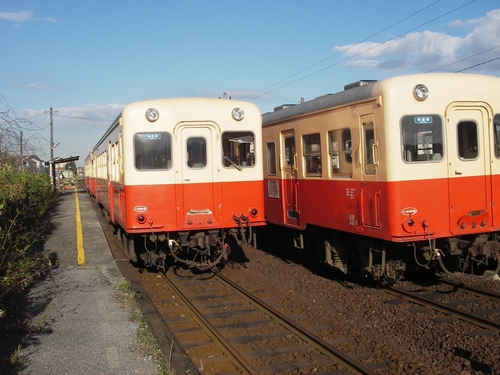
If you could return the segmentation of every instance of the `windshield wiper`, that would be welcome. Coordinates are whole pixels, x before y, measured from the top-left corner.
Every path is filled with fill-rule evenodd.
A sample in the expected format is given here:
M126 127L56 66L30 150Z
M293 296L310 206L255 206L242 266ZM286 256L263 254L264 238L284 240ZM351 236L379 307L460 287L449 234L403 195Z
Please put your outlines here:
M242 171L242 168L238 165L232 160L228 157L224 155L224 160L226 160L227 161L237 169L240 171Z

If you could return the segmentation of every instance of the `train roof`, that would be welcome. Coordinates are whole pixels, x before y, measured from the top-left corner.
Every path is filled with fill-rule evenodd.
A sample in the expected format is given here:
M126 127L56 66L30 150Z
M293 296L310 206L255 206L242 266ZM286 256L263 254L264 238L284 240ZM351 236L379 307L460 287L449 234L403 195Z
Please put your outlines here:
M215 110L214 103L218 103L222 107L223 105L228 107L241 106L245 108L245 111L250 111L252 106L256 114L259 114L258 107L253 103L247 101L239 100L216 98L194 97L179 97L175 98L163 98L132 102L125 106L92 149L87 158L99 148L107 137L117 128L124 113L137 108L144 109L151 107L159 107L164 109L166 105L176 106L176 108L186 107L194 105L199 105L199 103L206 103L204 108L212 110Z
M372 80L362 80L344 86L344 91L333 94L324 95L307 102L299 104L285 104L274 109L274 112L269 112L262 115L263 126L276 122L292 118L326 109L373 98L374 95L379 95L380 90L387 90L391 87L394 88L395 83L404 84L411 84L420 83L428 85L433 85L435 90L443 87L448 90L453 87L461 88L467 84L469 97L479 98L478 94L482 94L486 90L491 93L500 93L498 83L500 79L499 77L468 73L454 73L446 72L444 73L430 73L412 74L392 77L384 79L380 81Z
M313 112L320 110L366 99L371 98L375 86L376 80L361 80L344 86L344 91L333 94L327 94L301 104L293 105L288 104L281 106L275 108L274 112L269 112L262 115L263 125Z

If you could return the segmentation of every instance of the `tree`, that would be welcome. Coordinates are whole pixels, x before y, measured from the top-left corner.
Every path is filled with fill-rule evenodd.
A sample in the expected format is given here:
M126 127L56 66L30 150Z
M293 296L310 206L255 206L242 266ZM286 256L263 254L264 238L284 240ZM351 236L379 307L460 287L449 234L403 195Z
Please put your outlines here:
M39 151L35 145L27 141L35 141L36 137L30 137L26 140L23 140L22 132L25 130L30 131L32 130L32 122L26 119L18 117L17 113L9 105L6 98L0 94L0 165L4 165L8 164L13 165L19 165L20 159L24 156L19 154L22 152L25 155L30 154L34 154Z

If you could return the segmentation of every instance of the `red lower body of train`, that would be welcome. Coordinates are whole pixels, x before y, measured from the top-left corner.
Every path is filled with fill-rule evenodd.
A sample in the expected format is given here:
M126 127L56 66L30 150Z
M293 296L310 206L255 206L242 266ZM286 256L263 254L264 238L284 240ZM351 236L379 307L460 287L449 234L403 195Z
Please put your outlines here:
M265 195L266 213L269 224L275 224L288 229L286 236L294 238L290 245L347 273L359 273L375 279L398 280L407 268L436 268L440 264L447 272L475 268L496 267L498 273L500 243L497 239L500 228L500 210L496 208L494 202L500 201L500 191L491 188L500 185L500 175L487 176L482 176L454 179L450 178L392 182L313 179L298 179L266 180Z
M250 244L256 240L252 228L265 225L263 194L263 184L262 180L252 181L227 182L181 185L177 184L128 186L93 178L86 178L85 182L88 191L96 200L112 224L116 226L121 235L124 246L133 261L137 261L148 267L152 265L164 270L168 252L178 261L184 263L188 266L202 270L211 268L220 264L230 255L232 243L240 246L244 243Z

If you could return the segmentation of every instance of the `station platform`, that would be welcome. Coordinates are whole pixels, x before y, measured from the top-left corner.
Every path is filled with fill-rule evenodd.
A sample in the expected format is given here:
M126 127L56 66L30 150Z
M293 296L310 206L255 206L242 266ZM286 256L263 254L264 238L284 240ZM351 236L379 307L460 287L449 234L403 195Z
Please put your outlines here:
M137 374L146 375L159 373L157 363L138 349L137 332L138 326L130 320L131 312L117 300L117 287L124 279L111 252L92 205L90 196L82 189L71 188L64 191L56 204L51 220L54 229L44 244L44 251L56 266L45 278L30 289L26 297L26 307L33 329L29 334L3 342L1 346L15 346L7 349L12 352L19 346L22 360L19 368L0 371L4 374Z

